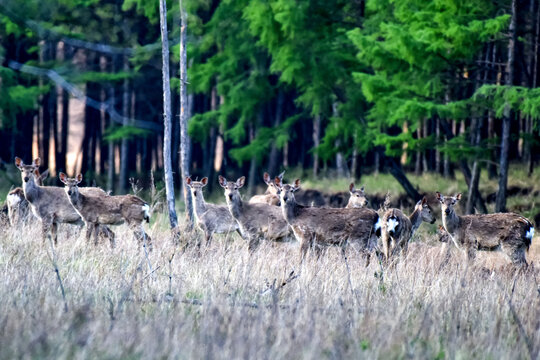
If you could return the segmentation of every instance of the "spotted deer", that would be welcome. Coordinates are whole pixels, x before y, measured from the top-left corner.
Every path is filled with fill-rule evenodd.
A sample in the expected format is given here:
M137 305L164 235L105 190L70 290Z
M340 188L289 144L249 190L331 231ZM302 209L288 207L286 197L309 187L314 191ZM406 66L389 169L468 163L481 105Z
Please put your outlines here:
M405 253L409 242L416 230L419 228L423 221L433 224L436 219L425 197L416 203L413 213L408 217L400 210L394 208L386 210L382 218L381 231L381 238L384 256L386 261L393 255L399 252Z
M233 218L237 221L242 235L248 242L248 250L252 251L256 249L261 240L266 240L278 242L285 242L293 239L287 223L283 218L279 207L263 203L248 203L243 201L238 190L243 187L245 183L244 175L235 182L227 181L223 176L219 176L219 184L223 187L225 196L229 211Z
M186 177L185 181L190 190L194 206L194 210L197 226L204 232L207 245L210 244L213 234L227 234L236 231L240 233L238 224L229 211L228 207L225 205L217 205L204 202L203 187L207 185L208 181L208 177L204 177L201 181L193 181L190 177Z
M9 192L6 201L9 222L11 226L16 226L20 224L25 223L31 215L30 212L30 206L24 195L24 191L22 187L17 187ZM40 174L38 169L34 176L37 185L42 186L44 181L47 177L49 173L48 169Z
M274 182L270 176L266 171L263 175L263 181L268 185L266 192L262 195L256 195L250 198L249 202L250 204L261 203L277 206L279 205L279 196L277 195L278 191ZM282 180L285 172L283 172L277 176Z
M113 196L106 194L84 192L84 188L77 186L84 180L81 173L75 178L68 178L66 174L60 172L59 177L61 182L65 184L65 192L64 196L70 203L83 220L87 227L86 236L88 242L94 233L94 243L97 245L100 226L105 225L120 225L126 223L132 231L139 244L144 244L145 240L149 250L153 249L150 236L146 234L142 225L144 221L149 222L150 216L149 212L150 208L148 204L138 197L134 195L119 195ZM115 241L115 235L111 230L111 247L114 247Z
M275 181L280 191L280 198L282 215L290 226L296 238L300 243L300 256L301 262L305 257L309 248L313 248L319 254L322 247L331 246L341 246L343 253L347 244L355 244L363 252L368 255L375 248L377 241L376 232L380 225L379 215L373 210L365 208L325 208L307 207L297 203L294 194L300 187L300 180L298 179L292 184L282 184L276 177Z
M356 189L354 183L350 183L349 189L350 197L346 206L346 208L362 208L367 206L368 202L367 198L366 198L363 185L360 189Z
M523 216L513 213L478 214L461 216L457 214L454 207L461 198L461 193L454 196L445 196L437 192L437 198L441 205L443 225L453 243L460 249L464 248L470 260L475 258L477 250L490 251L501 251L509 257L513 264L527 266L525 253L530 247L535 230L531 222Z

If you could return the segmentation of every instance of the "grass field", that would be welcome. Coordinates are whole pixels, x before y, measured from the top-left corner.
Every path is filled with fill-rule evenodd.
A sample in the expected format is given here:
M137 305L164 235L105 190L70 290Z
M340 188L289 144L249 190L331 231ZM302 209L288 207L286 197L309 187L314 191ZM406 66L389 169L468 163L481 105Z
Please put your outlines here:
M500 254L481 254L474 264L468 265L456 249L448 259L436 239L423 230L411 246L408 257L397 262L394 268L383 270L375 261L367 266L361 256L349 250L347 263L334 247L320 259L309 258L302 266L298 265L298 244L263 244L257 252L249 257L246 244L235 236L218 236L210 246L199 250L184 243L200 235L182 231L181 244L174 245L168 231L164 230L165 216L158 215L149 232L154 240L154 251L146 258L125 227L117 228L118 246L112 251L107 244L89 245L69 226L61 226L58 246L52 256L50 245L41 243L39 231L30 227L12 230L2 225L0 233L0 358L168 358L191 359L361 358L498 359L537 358L540 347L540 289L538 285L540 262L540 247L537 237L527 257L535 264L525 273L516 273L506 266L506 259ZM64 301L52 261L57 264L65 291Z

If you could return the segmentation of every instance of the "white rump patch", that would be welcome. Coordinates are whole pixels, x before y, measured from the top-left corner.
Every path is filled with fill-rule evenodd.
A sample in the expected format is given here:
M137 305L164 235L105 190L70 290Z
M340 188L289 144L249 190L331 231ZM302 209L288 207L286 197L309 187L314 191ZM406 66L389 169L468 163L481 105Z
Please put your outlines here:
M375 232L376 231L381 228L382 224L381 218L379 217L374 227L375 228Z
M144 210L145 217L150 218L150 208L148 204L144 204L142 207L143 212Z
M18 195L14 194L9 194L7 197L7 203L11 206L9 207L14 207L18 205L22 200Z
M535 230L533 226L531 226L527 232L525 236L527 238L532 240L533 237L535 233Z
M391 218L387 220L388 227L388 231L391 232L395 231L398 225L399 225L399 221L397 219Z

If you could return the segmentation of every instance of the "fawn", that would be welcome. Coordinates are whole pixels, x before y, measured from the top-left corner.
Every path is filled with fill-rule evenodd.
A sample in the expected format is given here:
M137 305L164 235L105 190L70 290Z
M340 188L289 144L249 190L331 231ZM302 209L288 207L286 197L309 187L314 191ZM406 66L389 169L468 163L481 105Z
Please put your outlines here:
M475 258L477 250L492 251L501 251L509 257L513 264L527 266L525 251L529 249L534 235L534 228L531 222L523 216L513 213L478 214L461 216L456 214L454 207L461 198L461 193L454 196L445 196L437 192L437 198L441 204L443 223L444 227L450 238L459 249L463 245L470 260Z
M263 203L276 206L279 206L279 196L277 195L278 191L275 184L272 180L269 174L266 171L263 175L263 179L265 183L266 183L268 187L266 191L263 195L256 195L250 198L249 203L252 204L259 203ZM285 172L283 172L277 176L282 180Z
M313 247L319 254L321 246L341 246L344 254L345 246L349 243L360 245L360 249L367 254L369 259L369 252L375 248L377 240L375 233L380 226L380 220L378 214L373 210L365 208L319 208L302 206L297 203L294 194L301 187L299 178L292 184L281 184L280 179L276 178L275 181L280 191L281 208L283 216L291 227L296 238L300 243L300 260L304 259L308 249Z
M229 211L228 207L225 205L217 205L204 202L203 187L207 185L208 179L206 176L200 181L193 181L190 177L186 177L185 181L191 192L192 200L194 204L194 213L198 227L204 232L207 245L210 244L213 234L221 234L236 231L240 233L238 224Z
M76 178L68 178L65 173L60 173L59 178L65 185L65 193L63 197L70 202L73 207L82 218L87 227L86 236L87 241L89 241L93 232L94 236L94 242L97 246L100 225L120 225L125 223L129 226L138 242L143 244L145 239L150 251L152 249L151 238L145 232L142 225L143 221L149 222L150 216L149 212L150 208L148 204L138 197L133 195L122 195L112 196L105 193L90 192L92 193L84 192L84 188L79 188L79 183L84 179L80 173ZM111 247L115 246L115 234L110 230L110 236Z
M248 242L248 250L252 252L263 238L272 241L289 241L292 239L287 222L283 218L279 207L266 204L256 203L255 204L242 201L239 191L245 184L245 177L243 176L235 182L227 181L221 174L219 177L219 184L224 188L224 192L229 210L233 218L237 221L242 235Z
M354 183L350 183L349 189L350 197L346 206L346 208L362 208L367 206L368 202L367 198L366 198L363 185L360 189L356 189Z
M418 201L412 214L408 217L400 210L395 208L386 210L383 216L382 221L381 237L384 257L387 262L390 256L398 252L406 252L408 244L414 233L419 227L423 221L433 224L436 219L425 197L422 200Z

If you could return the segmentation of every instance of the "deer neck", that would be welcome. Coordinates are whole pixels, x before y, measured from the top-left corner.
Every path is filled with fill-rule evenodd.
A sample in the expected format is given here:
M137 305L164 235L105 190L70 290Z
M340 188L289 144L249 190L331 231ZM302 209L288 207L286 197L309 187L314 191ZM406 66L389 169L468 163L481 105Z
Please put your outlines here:
M80 207L82 203L82 199L83 195L81 195L79 191L75 191L70 195L68 195L68 197L71 203L75 208L79 208Z
M443 212L443 224L445 228L450 235L454 235L458 228L460 223L460 219L458 215L453 210L451 213L447 215Z
M414 234L417 229L418 229L422 222L423 221L421 215L421 210L419 210L415 208L414 212L409 216L409 219L412 225L412 234Z
M287 222L287 223L291 224L295 221L296 217L298 214L298 206L296 202L295 201L291 202L287 202L281 201L282 214Z
M244 207L242 199L238 196L233 200L227 199L227 201L231 214L233 218L238 219L242 216L244 211Z
M26 199L31 203L35 202L39 196L39 192L40 190L39 186L35 183L35 180L31 177L28 182L23 182L23 188L24 194Z
M193 192L193 197L195 198L194 202L195 204L195 211L197 216L199 216L203 214L206 210L207 209L206 205L202 191L199 191L196 196Z

